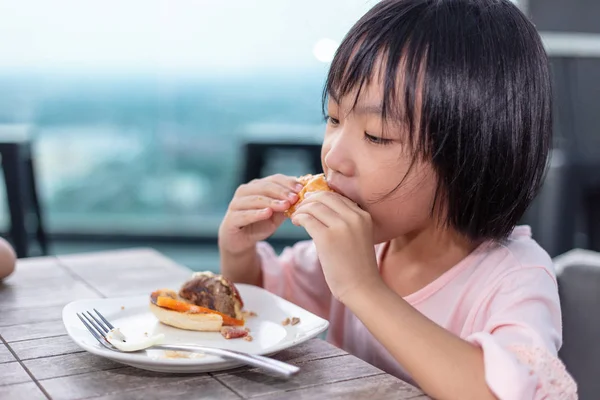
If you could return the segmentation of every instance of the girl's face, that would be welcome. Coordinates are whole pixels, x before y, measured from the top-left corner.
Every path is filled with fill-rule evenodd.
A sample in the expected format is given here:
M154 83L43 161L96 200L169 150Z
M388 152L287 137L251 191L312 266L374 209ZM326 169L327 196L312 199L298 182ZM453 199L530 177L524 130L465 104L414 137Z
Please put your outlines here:
M381 116L381 105L383 94L382 84L374 83L363 86L357 105L353 108L355 94L339 99L330 93L328 105L328 121L321 155L324 172L331 187L338 192L354 201L371 215L374 227L374 243L380 243L427 228L433 223L431 213L437 182L431 165L415 160L406 142L407 130L400 121L387 121L385 128Z

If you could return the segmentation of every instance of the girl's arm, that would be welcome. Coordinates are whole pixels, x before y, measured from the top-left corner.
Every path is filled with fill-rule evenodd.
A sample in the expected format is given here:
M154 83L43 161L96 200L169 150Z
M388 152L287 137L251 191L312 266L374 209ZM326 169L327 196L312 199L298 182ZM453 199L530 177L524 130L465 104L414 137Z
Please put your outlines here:
M395 293L380 280L375 280L367 287L358 288L343 301L365 325L375 337L407 371L426 393L437 399L577 399L577 385L557 356L561 343L561 319L560 302L555 281L545 269L540 267L528 267L509 272L487 292L487 297L475 310L483 328L463 339L444 329L423 315Z
M256 248L253 248L241 254L231 254L224 250L220 250L220 268L222 274L226 277L237 283L245 283L258 286L261 286L262 278L261 274L260 261Z
M345 303L377 339L406 370L427 394L437 399L475 399L480 400L497 399L486 384L483 353L482 349L450 333L421 314L382 282L378 281L373 287L364 287L354 292Z

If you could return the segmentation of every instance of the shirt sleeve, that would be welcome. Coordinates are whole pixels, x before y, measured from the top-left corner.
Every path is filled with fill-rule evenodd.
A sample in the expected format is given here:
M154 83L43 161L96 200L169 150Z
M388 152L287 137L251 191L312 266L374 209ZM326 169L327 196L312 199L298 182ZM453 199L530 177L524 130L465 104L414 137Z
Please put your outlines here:
M313 241L301 241L291 247L286 247L278 257L273 248L266 242L258 242L257 249L261 263L263 287L267 290L325 319L329 319L329 312L332 295L324 277Z
M485 376L487 384L493 393L501 400L577 399L577 386L558 357L558 351L562 343L562 327L560 303L556 281L548 271L541 267L533 267L508 273L489 294L478 312L486 321L484 329L469 336L466 340L481 347L484 354Z

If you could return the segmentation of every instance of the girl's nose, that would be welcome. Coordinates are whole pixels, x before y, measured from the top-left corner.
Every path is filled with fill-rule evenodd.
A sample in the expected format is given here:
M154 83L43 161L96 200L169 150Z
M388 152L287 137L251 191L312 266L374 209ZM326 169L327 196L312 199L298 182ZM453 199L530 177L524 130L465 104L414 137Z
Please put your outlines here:
M326 168L347 177L353 176L355 170L354 163L351 156L352 154L348 141L344 137L343 133L341 132L326 140L323 147L323 163L325 164Z

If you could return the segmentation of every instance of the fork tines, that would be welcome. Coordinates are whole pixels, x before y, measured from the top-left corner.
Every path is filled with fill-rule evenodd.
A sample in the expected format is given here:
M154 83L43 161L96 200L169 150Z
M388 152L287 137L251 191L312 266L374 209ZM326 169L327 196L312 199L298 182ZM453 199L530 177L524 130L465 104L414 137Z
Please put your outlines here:
M113 349L113 347L106 337L106 335L110 330L114 328L110 322L109 323L103 315L94 308L95 313L98 315L99 319L97 318L91 313L87 310L87 316L85 312L83 313L77 313L77 315L84 325L88 330L98 341L103 346L108 348Z

